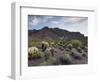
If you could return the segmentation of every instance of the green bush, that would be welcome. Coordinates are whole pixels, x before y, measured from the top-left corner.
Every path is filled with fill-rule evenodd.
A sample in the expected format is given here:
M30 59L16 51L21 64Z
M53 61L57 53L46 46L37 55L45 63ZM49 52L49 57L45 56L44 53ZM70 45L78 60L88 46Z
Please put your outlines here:
M69 54L64 54L64 55L59 58L61 59L59 59L62 65L68 64L72 64L72 60Z
M38 40L33 40L30 42L29 43L28 45L29 47L36 46L41 42Z
M72 40L67 43L71 43L73 46L73 47L78 48L76 47L81 47L82 46L82 42L79 40Z
M53 63L52 59L48 59L45 63L47 65L52 65Z
M56 58L51 57L51 58L48 59L48 60L41 63L40 62L40 66L43 65L58 65L59 64L56 59Z
M41 66L46 65L52 65L52 60L47 60L49 61L45 61L39 64L41 65L39 66L43 65Z
M55 61L54 60L52 56L52 54L50 50L52 49L48 48L47 48L44 53L45 61L39 64L42 65L53 65Z

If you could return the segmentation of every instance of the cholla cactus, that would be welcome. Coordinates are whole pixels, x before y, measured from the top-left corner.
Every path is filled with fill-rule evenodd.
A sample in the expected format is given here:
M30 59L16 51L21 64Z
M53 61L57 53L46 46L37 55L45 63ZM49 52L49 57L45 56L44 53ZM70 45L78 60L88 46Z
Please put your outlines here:
M46 61L52 57L51 48L47 48L44 53L45 55L45 59Z
M72 47L73 47L71 43L70 43L66 46L70 49L72 49Z
M49 47L49 43L45 41L42 41L42 44L47 47Z
M49 47L49 43L45 41L43 41L41 42L43 51L47 50L45 49Z
M54 46L56 44L53 42L51 42L51 46Z
M37 47L31 47L29 48L28 49L28 54L32 57L37 57L38 55L39 50L38 49Z

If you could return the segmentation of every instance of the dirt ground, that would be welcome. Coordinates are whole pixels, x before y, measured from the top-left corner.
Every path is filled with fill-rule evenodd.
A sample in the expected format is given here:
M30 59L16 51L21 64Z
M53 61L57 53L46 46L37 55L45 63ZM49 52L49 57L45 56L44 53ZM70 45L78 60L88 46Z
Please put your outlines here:
M73 55L69 55L70 58L72 63L70 64L64 64L67 65L71 65L75 64L73 65L78 64L87 64L88 62L88 56L82 56L82 53L79 53L74 47L71 51L67 51L64 49L62 50L58 48L54 48L54 52L53 59L54 57L59 64L60 66L61 64L59 60L61 56L65 53L69 54L70 52L74 52L74 54ZM45 57L39 57L41 58L28 59L28 66L35 66L45 61ZM87 54L86 53L86 55L87 55Z

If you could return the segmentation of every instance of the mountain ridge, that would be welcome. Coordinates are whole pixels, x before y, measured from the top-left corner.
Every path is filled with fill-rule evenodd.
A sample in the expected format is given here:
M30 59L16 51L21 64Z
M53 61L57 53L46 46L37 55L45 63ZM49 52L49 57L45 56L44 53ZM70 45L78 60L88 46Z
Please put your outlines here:
M71 32L67 30L62 29L58 27L52 28L48 28L50 27L47 26L43 27L43 28L38 30L34 29L32 30L28 30L28 32L29 40L34 39L42 39L40 40L47 39L62 39L69 40L73 39L84 40L86 41L87 40L87 36L84 36L84 34L82 34L79 32Z

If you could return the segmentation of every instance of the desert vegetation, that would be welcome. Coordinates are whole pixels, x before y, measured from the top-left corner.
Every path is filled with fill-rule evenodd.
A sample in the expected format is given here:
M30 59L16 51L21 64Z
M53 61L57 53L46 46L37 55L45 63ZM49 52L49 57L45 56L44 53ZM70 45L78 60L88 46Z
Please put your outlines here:
M28 65L31 66L37 66L52 65L63 65L78 64L87 64L88 58L88 51L87 49L88 47L86 42L76 39L67 40L63 39L55 39L57 40L47 39L42 40L40 39L33 39L29 42L28 47Z

